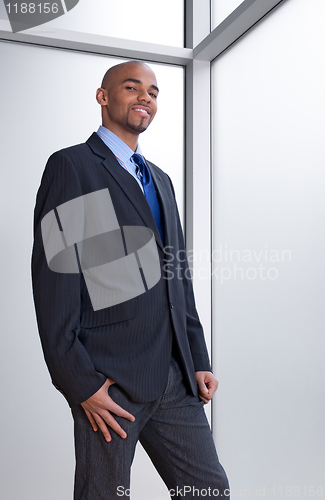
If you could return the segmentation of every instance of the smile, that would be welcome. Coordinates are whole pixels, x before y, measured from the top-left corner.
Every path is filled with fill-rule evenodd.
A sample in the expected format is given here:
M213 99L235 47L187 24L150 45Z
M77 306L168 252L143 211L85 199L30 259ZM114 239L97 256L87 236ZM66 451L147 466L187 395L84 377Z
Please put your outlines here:
M135 112L143 116L150 116L150 114L148 110L144 108L136 107L138 108L132 108L134 112Z

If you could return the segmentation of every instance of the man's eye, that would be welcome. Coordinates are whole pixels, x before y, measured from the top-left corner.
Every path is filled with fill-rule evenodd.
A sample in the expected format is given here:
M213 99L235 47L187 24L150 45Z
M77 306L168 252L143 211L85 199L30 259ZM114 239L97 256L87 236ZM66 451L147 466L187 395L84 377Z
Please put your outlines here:
M133 87L129 86L125 88L132 90L137 90Z
M153 93L150 93L149 95L154 98L157 99L157 95Z

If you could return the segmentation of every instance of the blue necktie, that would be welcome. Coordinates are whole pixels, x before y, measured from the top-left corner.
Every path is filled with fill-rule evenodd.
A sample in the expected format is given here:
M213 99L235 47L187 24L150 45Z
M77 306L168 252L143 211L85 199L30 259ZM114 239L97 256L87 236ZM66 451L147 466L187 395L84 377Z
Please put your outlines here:
M159 231L163 244L164 246L164 240L163 227L160 207L159 202L155 188L150 171L141 155L137 154L133 154L132 158L134 162L138 167L140 172L140 175L137 174L141 181L143 188L145 196L150 207Z

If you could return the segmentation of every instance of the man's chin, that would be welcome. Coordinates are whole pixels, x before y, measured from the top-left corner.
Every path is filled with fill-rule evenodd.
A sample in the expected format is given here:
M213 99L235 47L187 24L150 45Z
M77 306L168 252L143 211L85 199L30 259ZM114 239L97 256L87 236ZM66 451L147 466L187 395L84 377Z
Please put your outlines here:
M145 131L147 128L149 124L145 125L142 120L140 124L127 123L129 130L133 131L135 133L139 134Z

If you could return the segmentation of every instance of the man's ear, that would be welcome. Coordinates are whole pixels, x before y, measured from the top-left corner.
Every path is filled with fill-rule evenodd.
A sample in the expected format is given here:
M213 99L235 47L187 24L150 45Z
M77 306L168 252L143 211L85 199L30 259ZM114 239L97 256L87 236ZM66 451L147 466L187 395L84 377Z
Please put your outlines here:
M106 89L102 88L98 88L96 92L96 99L98 103L102 106L106 106L108 102L108 97Z

